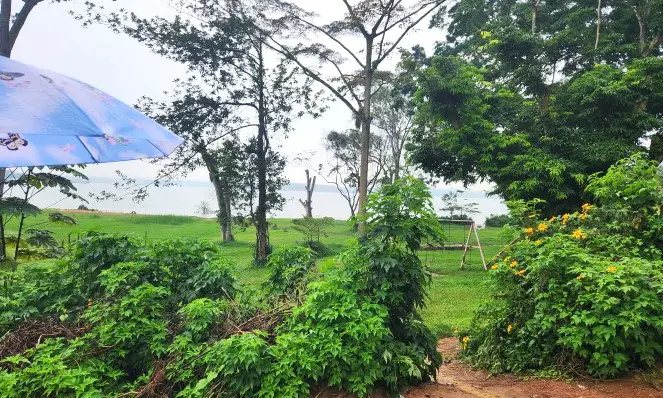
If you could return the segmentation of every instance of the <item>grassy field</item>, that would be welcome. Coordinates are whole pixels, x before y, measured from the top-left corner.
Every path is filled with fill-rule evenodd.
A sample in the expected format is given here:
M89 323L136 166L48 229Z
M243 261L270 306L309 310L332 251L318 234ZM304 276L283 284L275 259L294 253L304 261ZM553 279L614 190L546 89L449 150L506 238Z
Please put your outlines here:
M487 273L482 269L479 251L475 249L469 253L465 269L459 269L462 252L458 250L436 251L422 251L420 255L434 274L427 307L422 314L426 322L437 335L448 335L455 328L463 329L468 326L473 313L481 302L489 296L486 281ZM92 231L130 235L147 242L180 238L196 238L220 241L220 233L215 220L195 217L171 216L153 216L106 213L66 213L76 219L78 225L64 226L46 223L48 211L41 215L26 220L26 226L52 230L56 238L66 245L88 231ZM253 267L252 260L255 232L253 228L235 230L236 242L222 244L223 253L236 263L238 277L244 284L257 286L267 278L268 270ZM290 219L271 219L270 241L273 246L297 244L303 240L302 235L293 229ZM346 244L353 238L354 234L349 224L343 221L336 221L329 231L329 236L322 240L334 254L341 252ZM487 228L479 231L487 262L501 249L503 243L498 236L500 228ZM463 226L444 226L448 244L462 245L467 231ZM319 260L319 268L323 270L335 266L334 255ZM7 231L9 235L15 235L16 225L11 223Z

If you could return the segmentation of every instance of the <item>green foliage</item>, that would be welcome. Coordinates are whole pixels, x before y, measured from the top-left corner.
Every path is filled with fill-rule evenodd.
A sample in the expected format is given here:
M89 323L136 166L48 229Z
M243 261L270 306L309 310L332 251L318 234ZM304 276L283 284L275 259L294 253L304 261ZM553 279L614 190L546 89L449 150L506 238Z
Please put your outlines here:
M101 272L120 262L129 261L135 256L138 250L138 243L129 237L124 236L89 233L76 243L71 250L71 258L68 262L68 266L71 267L71 272L77 274L83 294L89 298L93 297L98 293L99 287L98 279Z
M377 193L370 195L367 201L365 220L367 234L358 247L346 254L344 259L353 279L365 281L365 290L374 300L388 309L388 325L395 339L404 343L428 359L428 362L415 363L423 375L433 375L440 362L436 347L436 340L421 320L417 310L425 306L426 289L431 283L430 273L416 253L424 241L439 242L443 239L443 232L432 207L430 193L423 182L412 177L407 177L381 188Z
M222 258L220 246L200 240L167 241L140 247L127 237L90 235L77 244L71 254L55 265L22 267L12 288L0 296L2 332L11 331L21 319L59 315L63 321L81 325L80 335L27 343L29 349L15 356L0 359L0 393L9 396L84 396L167 393L179 397L227 396L232 397L262 397L305 396L325 384L363 397L379 389L395 394L406 385L434 377L440 359L433 336L423 324L417 311L424 306L425 288L431 277L415 253L425 239L439 239L441 232L430 202L430 195L421 181L409 178L384 188L369 201L367 237L339 257L344 266L329 271L310 284L316 256L309 248L281 247L268 258L271 274L268 288L279 294L299 296L286 305L300 304L290 309L247 290L237 292L231 272L234 265Z
M507 200L547 198L546 216L571 211L589 198L584 189L589 175L606 170L618 160L633 153L649 151L651 157L660 161L661 152L663 68L662 54L663 16L660 0L648 0L635 3L613 1L533 2L459 0L451 6L444 26L450 44L438 47L431 58L417 51L405 56L403 65L411 73L417 112L417 125L409 147L411 160L436 178L467 183L488 179L495 184L495 192ZM643 145L653 134L652 146ZM600 11L600 26L597 26L597 11Z
M268 258L267 267L270 271L270 275L268 279L265 283L265 288L272 293L289 297L299 297L305 292L306 286L310 281L315 265L315 254L311 249L295 246L289 246L276 249Z
M275 345L269 351L275 361L258 395L262 397L300 397L309 396L312 387L322 380L329 385L364 397L377 385L382 385L393 392L412 378L422 379L422 373L413 360L420 360L419 356L402 343L395 342L386 324L387 309L356 290L356 286L350 279L332 279L314 283L304 304L294 310L292 318L282 326Z
M74 280L70 274L63 275L62 263L41 265L34 264L29 266L21 267L12 275L14 283L5 285L0 294L0 333L4 334L18 322L24 319L40 316L56 315L64 317L72 309L83 304L85 299L77 287Z
M514 205L525 226L521 233L521 240L509 247L502 260L492 267L495 297L478 312L469 335L464 338L465 355L473 364L498 372L516 372L535 371L551 367L565 369L581 367L595 377L608 378L635 368L650 367L663 357L663 300L663 263L660 249L656 248L658 209L663 203L661 192L663 183L655 166L641 156L637 155L616 164L603 177L593 176L589 190L595 194L600 206L583 205L582 211L551 218L546 221L538 219L532 205Z
M328 229L332 226L334 219L330 217L315 218L313 217L304 217L300 219L293 219L292 222L294 224L293 229L303 234L307 244L312 250L315 243L320 243L320 237L328 237Z
M485 224L486 227L503 227L508 224L513 224L515 220L507 214L503 214L499 215L491 215L486 217Z

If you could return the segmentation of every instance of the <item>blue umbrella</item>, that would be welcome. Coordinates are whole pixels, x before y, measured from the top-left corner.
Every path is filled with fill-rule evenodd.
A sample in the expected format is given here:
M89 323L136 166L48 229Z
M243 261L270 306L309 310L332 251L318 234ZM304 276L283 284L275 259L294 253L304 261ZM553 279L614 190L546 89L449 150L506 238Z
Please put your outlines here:
M91 86L60 74L33 67L4 57L0 57L0 168L101 163L168 156L182 143L182 139L130 106Z

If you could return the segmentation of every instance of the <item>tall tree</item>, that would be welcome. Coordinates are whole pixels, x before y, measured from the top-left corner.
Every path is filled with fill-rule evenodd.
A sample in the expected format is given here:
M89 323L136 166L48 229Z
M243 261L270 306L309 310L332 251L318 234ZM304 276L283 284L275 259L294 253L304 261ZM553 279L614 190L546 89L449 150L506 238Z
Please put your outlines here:
M414 54L404 61L417 80L417 123L410 155L414 162L435 176L469 184L486 178L495 184L494 192L508 199L547 198L549 213L568 211L584 201L584 186L589 175L606 170L611 164L635 151L647 150L641 145L650 135L663 133L663 97L659 94L663 88L663 68L661 36L663 32L663 6L644 13L641 4L662 5L660 0L628 1L602 0L598 19L596 0L570 2L541 0L526 2L461 0L450 9L448 17L449 46L441 46L430 60ZM642 49L641 28L637 15L646 16L646 48ZM597 24L601 24L597 44Z
M358 193L359 214L363 216L369 184L369 167L371 128L373 121L373 99L380 85L389 80L389 76L380 69L398 47L404 38L425 19L440 10L444 0L409 1L405 0L336 0L345 13L342 18L328 23L319 23L314 13L307 12L291 4L281 3L279 7L283 13L282 20L293 26L297 26L309 42L313 36L321 39L318 43L291 45L275 38L269 44L300 67L303 72L326 88L331 94L348 108L356 120L356 128L361 130L361 150ZM335 72L331 75L325 75L320 68L309 63L311 59L321 63ZM349 43L360 37L362 45L359 50ZM343 62L349 60L352 66L344 69Z
M234 188L238 182L240 171L240 153L242 149L239 144L238 133L257 127L256 124L245 120L238 114L232 92L206 90L193 77L177 84L168 101L157 101L144 97L138 105L141 110L186 140L169 159L154 161L162 166L153 183L162 185L187 176L191 172L201 167L207 170L210 181L214 188L222 241L234 241L232 230L232 200L237 197L237 192ZM134 192L134 198L140 200L146 196L146 186L142 186Z
M315 104L315 95L311 89L311 84L300 77L290 65L290 61L274 56L279 55L271 51L273 39L286 37L291 30L286 21L268 16L281 11L277 3L263 3L234 0L187 0L174 2L181 7L181 13L172 20L159 17L145 19L133 14L123 15L110 15L108 22L112 27L129 35L144 43L154 51L185 64L202 79L212 92L228 92L236 109L255 126L255 142L253 147L258 175L257 187L258 201L256 207L257 261L266 261L268 236L267 221L267 163L271 149L270 138L275 133L288 133L293 114L302 115L305 111L295 111L298 106L317 116Z
M404 168L405 145L407 141L414 124L414 106L411 100L401 91L391 85L387 85L378 90L374 99L373 125L379 130L375 133L380 135L385 142L390 155L385 167L388 181L392 183L399 179Z
M327 170L321 163L318 168L318 173L326 182L335 186L347 203L353 219L357 215L359 204L359 192L361 161L361 133L356 130L349 130L345 132L330 132L325 139L325 147L331 158L329 163L331 167ZM384 178L385 167L388 161L388 153L386 149L384 140L379 136L372 136L370 141L371 145L369 164L368 192L370 193Z

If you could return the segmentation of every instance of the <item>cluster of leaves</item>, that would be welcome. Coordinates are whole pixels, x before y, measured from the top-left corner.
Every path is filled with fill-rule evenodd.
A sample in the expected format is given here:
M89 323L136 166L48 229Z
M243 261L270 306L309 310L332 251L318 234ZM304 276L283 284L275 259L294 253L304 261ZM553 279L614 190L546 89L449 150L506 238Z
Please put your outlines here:
M486 227L503 227L509 224L517 224L516 220L507 214L502 214L498 215L491 215L486 217L485 224Z
M276 250L268 257L267 268L270 269L270 275L264 286L267 290L280 296L293 297L299 297L306 289L315 266L315 253L311 250L307 248L295 246L287 246Z
M632 369L651 366L663 357L663 300L663 264L660 246L660 208L663 203L663 180L656 165L638 154L615 164L604 176L593 176L588 189L596 198L599 205L584 204L580 212L568 213L545 220L538 219L534 203L512 203L514 217L518 215L525 227L520 231L521 240L507 249L503 259L491 268L497 294L477 314L470 333L462 336L466 357L474 364L498 372L526 372L558 367L564 370L585 371L596 377L607 378Z

